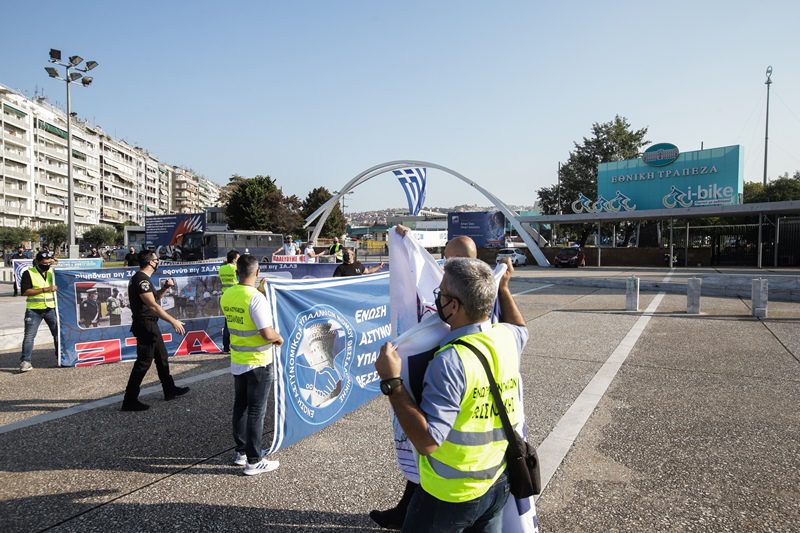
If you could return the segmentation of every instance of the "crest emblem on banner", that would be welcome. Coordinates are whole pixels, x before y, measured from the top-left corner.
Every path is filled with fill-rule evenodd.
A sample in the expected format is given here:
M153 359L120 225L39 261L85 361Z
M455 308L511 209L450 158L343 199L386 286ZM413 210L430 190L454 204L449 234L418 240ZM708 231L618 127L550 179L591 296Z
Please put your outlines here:
M322 424L334 417L345 403L352 389L352 377L349 371L353 359L355 335L353 328L344 316L331 306L318 305L299 314L296 319L295 326L288 340L288 351L286 380L288 391L292 399L292 403L299 416L311 424Z

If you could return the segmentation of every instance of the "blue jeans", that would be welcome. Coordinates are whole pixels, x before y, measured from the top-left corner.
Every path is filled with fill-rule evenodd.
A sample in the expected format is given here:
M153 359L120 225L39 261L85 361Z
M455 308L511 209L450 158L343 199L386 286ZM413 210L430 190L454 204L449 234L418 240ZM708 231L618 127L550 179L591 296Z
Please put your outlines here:
M248 462L253 463L258 462L262 456L262 441L264 434L264 421L273 380L273 363L263 367L256 368L242 374L234 376L234 385L235 391L232 422L233 434L237 452L246 453ZM272 440L273 429L271 423L267 429L268 440Z
M408 508L402 530L404 532L471 532L502 533L502 511L509 494L509 482L505 471L484 495L466 502L452 503L440 500L424 491L421 485L417 487Z
M31 362L34 343L35 338L42 320L46 322L54 338L56 356L58 357L58 344L57 323L56 310L52 308L41 310L36 310L26 309L24 321L24 334L20 362Z

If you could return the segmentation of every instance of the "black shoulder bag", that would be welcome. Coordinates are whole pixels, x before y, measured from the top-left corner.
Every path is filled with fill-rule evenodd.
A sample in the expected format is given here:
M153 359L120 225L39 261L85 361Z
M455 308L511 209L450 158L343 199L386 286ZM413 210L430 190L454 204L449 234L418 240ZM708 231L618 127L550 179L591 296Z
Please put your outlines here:
M457 340L452 343L468 347L478 358L486 371L495 405L502 422L505 434L509 442L506 452L507 469L511 493L519 499L541 494L541 480L538 456L535 448L517 434L512 427L495 380L485 356L476 347L463 341Z

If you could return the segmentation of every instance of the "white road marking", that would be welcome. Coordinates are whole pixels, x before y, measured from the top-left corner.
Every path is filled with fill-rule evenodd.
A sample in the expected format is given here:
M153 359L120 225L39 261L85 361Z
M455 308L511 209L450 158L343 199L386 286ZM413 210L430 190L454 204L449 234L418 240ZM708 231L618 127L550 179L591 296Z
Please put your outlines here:
M653 299L641 316L618 345L585 388L561 418L554 428L537 449L540 462L540 472L543 492L569 451L580 432L586 423L624 362L632 350L666 293L661 291ZM671 271L661 282L667 282L672 275Z

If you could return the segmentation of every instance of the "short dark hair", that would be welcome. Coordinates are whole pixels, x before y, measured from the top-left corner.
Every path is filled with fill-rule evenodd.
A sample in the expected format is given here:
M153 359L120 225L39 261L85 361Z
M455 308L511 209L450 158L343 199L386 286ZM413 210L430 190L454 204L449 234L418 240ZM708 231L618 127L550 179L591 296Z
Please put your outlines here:
M240 279L244 277L249 277L258 272L259 268L259 264L257 258L249 254L240 255L240 256L236 263L238 276Z
M138 259L140 268L145 268L149 262L156 258L156 253L152 250L142 250L138 255Z
M226 254L226 259L228 263L232 263L240 254L237 250L231 250Z

